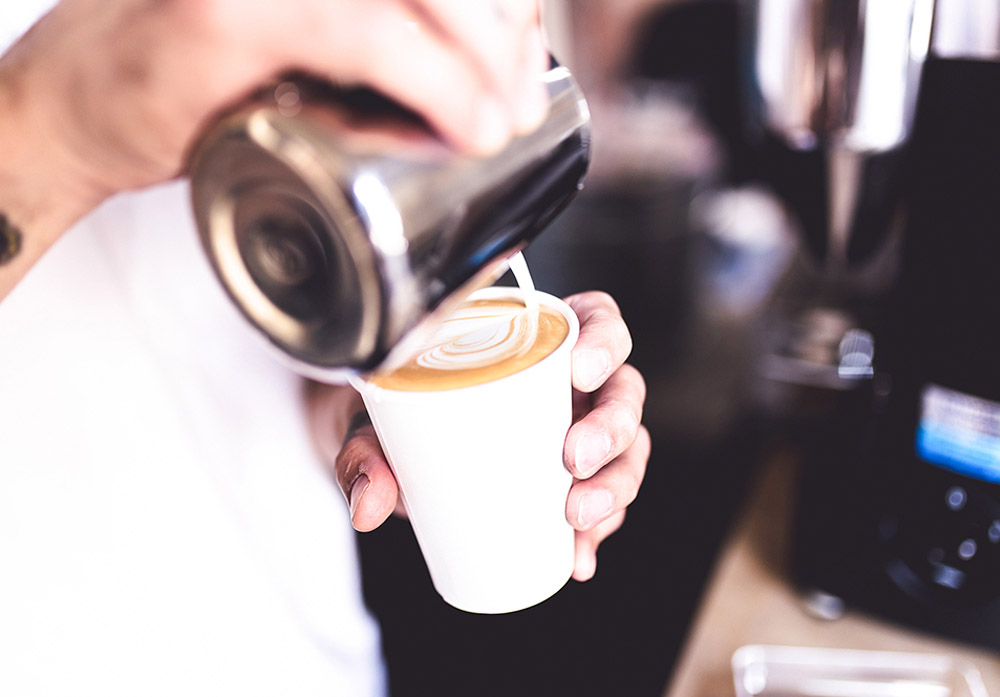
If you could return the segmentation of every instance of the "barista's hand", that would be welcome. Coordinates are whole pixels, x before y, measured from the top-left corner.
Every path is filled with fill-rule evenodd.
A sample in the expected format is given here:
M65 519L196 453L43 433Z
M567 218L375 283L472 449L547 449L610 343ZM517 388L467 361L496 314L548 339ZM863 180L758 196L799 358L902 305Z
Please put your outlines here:
M416 111L458 148L486 152L502 146L515 132L537 126L547 109L546 91L538 78L548 65L539 27L538 0L286 0L282 3L229 0L63 0L0 60L0 211L25 234L21 255L34 261L65 228L112 193L158 183L179 175L196 136L218 111L289 70L304 70L342 84L372 86ZM0 294L13 283L11 265L0 270Z
M640 423L645 393L644 381L638 371L624 362L631 350L631 339L615 301L602 292L588 292L566 298L581 320L580 337L573 351L575 421L566 438L564 461L576 480L570 491L566 508L567 519L577 531L575 578L584 582L595 573L597 546L623 523L626 507L634 500L644 475L650 449L649 435ZM382 524L399 505L397 485L381 450L373 428L367 420L359 397L350 389L311 385L307 394L311 431L323 459L332 466L337 480L350 505L352 523L359 531L370 531Z
M596 572L596 554L598 545L622 525L626 507L635 499L644 476L650 452L650 436L641 421L646 392L645 382L638 370L624 362L632 350L632 340L616 303L609 295L599 292L585 292L565 299L581 320L580 337L573 351L574 423L567 436L564 452L564 462L576 480L570 491L566 510L567 518L576 530L576 559L573 577L579 581L589 580Z

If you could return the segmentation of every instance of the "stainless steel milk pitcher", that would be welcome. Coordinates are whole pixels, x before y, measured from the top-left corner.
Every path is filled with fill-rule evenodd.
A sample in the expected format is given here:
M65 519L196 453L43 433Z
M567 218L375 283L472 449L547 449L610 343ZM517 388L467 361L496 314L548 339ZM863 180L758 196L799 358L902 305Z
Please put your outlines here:
M341 90L309 78L292 78L268 89L225 116L207 132L191 159L193 209L204 248L225 289L245 317L302 373L321 380L340 381L350 372L366 372L401 358L466 292L494 281L505 269L505 260L525 246L558 214L580 188L589 160L589 115L584 98L567 68L556 66L544 75L551 99L548 117L536 130L513 140L505 149L490 157L461 156L447 146L413 115L370 92Z

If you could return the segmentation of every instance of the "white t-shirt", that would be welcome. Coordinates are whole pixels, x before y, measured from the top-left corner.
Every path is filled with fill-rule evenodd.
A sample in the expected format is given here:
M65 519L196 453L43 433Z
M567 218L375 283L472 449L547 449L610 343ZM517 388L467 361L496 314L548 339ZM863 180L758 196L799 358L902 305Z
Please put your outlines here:
M190 220L187 185L179 183L113 199L67 234L0 305L0 694L20 697L201 695L250 697L274 695L372 697L386 693L377 629L362 604L355 546L344 499L317 461L307 438L298 377L280 365L238 316L211 275ZM0 29L24 19L26 2L0 6ZM35 3L38 14L52 2Z

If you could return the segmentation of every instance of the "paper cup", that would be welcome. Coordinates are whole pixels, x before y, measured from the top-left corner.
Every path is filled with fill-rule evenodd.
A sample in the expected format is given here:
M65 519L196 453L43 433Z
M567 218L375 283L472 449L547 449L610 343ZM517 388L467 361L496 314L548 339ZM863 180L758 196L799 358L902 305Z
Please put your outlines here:
M506 613L532 606L556 593L569 580L574 564L574 531L565 518L565 508L572 477L563 464L564 441L572 420L571 352L579 333L579 321L570 307L552 295L536 292L539 303L560 311L570 325L567 337L551 354L520 372L483 384L442 391L415 392L390 390L365 382L358 385L384 451L396 477L413 528L437 592L453 607L476 613ZM492 287L475 292L470 298L521 298L518 289Z

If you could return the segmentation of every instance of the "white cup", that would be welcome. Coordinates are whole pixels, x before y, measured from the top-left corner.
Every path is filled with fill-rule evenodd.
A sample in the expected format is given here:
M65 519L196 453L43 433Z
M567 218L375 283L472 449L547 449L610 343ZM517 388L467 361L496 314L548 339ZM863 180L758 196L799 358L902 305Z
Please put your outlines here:
M446 602L462 610L479 613L506 613L532 606L556 593L569 580L574 564L574 531L566 519L565 508L572 477L563 464L564 439L572 421L571 352L579 334L579 321L569 305L550 295L535 291L539 303L560 311L570 325L567 337L551 354L521 371L491 382L450 390L417 392L390 390L365 382L357 384L393 472L436 590ZM521 298L518 289L493 287L477 291L470 298Z

